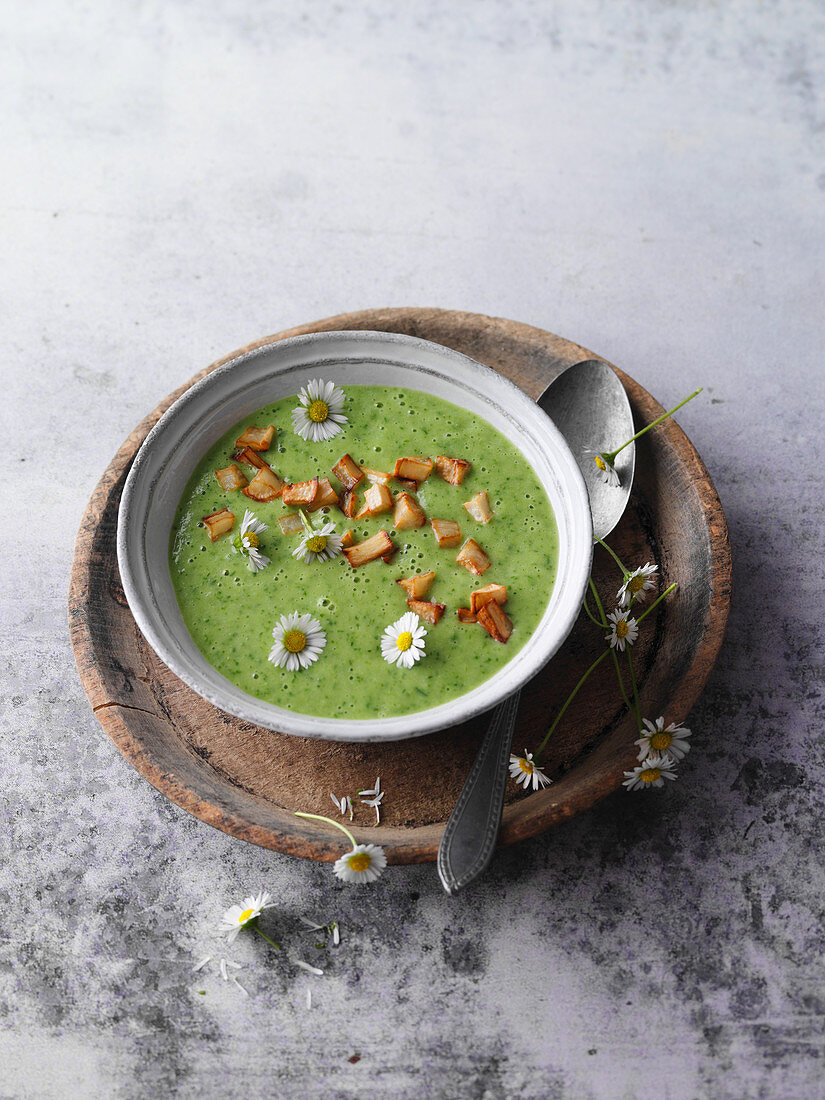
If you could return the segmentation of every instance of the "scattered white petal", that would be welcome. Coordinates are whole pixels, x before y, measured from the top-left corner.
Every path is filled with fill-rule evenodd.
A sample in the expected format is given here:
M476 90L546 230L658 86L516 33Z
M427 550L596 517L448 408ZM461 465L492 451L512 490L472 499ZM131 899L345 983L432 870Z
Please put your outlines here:
M242 965L227 959L224 960L226 966L237 970L242 969Z
M293 958L291 960L294 965L308 972L318 976L323 976L324 971L302 960Z
M522 785L526 791L531 785L534 791L552 784L550 780L538 765L534 763L533 755L525 749L524 756L511 755L509 765L510 776L517 780L517 784Z
M382 656L387 663L394 663L409 670L425 653L424 639L428 633L420 624L419 616L412 612L408 612L385 629L381 638L380 645Z
M220 958L220 972L222 977L224 981L228 981L228 976L226 962L225 958Z
M306 993L306 1006L307 1010L311 1010L312 1006L312 990L308 986Z
M273 630L274 643L269 654L269 660L278 667L285 667L289 672L307 668L318 659L326 644L326 635L318 621L308 614L301 615L297 610L287 615L283 615Z
M638 637L638 627L636 619L629 616L629 611L618 609L608 614L607 618L611 624L610 632L605 637L611 648L617 648L621 651L625 650L625 645L632 645Z
M627 575L617 594L617 601L621 607L629 607L632 601L644 602L646 598L646 593L652 590L656 585L655 576L658 571L658 566L649 562Z
M333 945L337 947L340 943L340 936L338 924L337 922L334 922L333 927Z
M248 991L245 988L238 980L236 977L232 976L231 979L232 983L242 992L244 996L248 997L249 995Z
M211 955L203 958L192 968L192 972L198 972L211 960L212 956Z
M326 924L314 923L302 916L297 917L305 927L310 931L315 931L326 928Z

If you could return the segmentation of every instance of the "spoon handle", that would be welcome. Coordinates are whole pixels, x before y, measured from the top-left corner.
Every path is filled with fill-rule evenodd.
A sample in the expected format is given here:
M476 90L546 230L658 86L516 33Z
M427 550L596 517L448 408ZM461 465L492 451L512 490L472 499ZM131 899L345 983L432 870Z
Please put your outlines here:
M441 839L437 861L439 877L447 893L455 894L482 873L489 863L496 847L508 774L507 766L520 698L520 690L498 705L491 713L491 720L471 770Z

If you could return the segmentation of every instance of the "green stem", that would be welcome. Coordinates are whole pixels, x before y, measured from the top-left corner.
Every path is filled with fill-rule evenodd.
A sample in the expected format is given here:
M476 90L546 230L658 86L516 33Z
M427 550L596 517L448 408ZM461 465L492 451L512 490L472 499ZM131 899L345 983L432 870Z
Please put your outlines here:
M540 745L534 755L537 756L541 754L555 729L562 717L582 686L590 675L595 669L608 655L610 651L606 649L593 663L583 675L566 700Z
M615 451L603 453L602 457L613 465L616 457L623 449L673 414L703 391L700 388L682 401L669 411L663 414L644 428L639 431Z
M587 603L587 595L586 592L582 602L583 608L589 619L599 628L603 628L604 624L597 619L591 612Z
M595 541L603 547L611 556L617 564L622 572L623 579L629 572L623 564L621 560L613 550L601 539L595 536L594 537Z
M608 624L603 605L591 576L589 579L589 586L592 592L600 615L602 620L600 624L604 629L608 629Z
M358 847L353 835L344 825L325 816L296 811L294 815L302 818L320 820L325 822L337 828L347 836L351 843L353 848Z
M631 712L633 707L628 697L624 686L617 655L615 649L611 647L610 652L612 656L617 678L624 703Z
M641 732L641 710L637 684L634 671L630 648L629 645L626 649L627 657L631 680L632 689L635 705L637 725Z
M673 589L677 587L677 582L673 582L653 603L653 604L640 615L636 621L638 624L642 622Z
M260 929L256 924L254 927L255 931L265 939L269 943L275 948L280 951L281 947L277 944L269 937L263 932Z

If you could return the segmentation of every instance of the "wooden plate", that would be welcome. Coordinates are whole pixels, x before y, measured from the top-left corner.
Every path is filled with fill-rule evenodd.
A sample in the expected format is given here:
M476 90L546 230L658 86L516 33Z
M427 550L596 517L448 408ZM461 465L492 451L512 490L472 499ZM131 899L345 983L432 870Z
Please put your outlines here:
M239 353L233 351L169 396L135 428L113 459L93 493L78 534L69 597L69 621L80 678L99 721L120 751L147 780L188 812L240 839L306 858L332 860L340 856L342 836L330 827L294 817L294 810L336 815L329 796L371 787L379 774L386 794L381 827L372 827L373 811L359 807L352 827L357 839L383 845L392 864L434 860L442 832L475 754L485 719L419 738L384 745L346 744L289 737L247 724L212 707L179 681L146 644L131 615L120 584L115 547L118 504L131 461L153 424L188 386ZM664 585L677 581L680 587L644 624L633 653L644 715L683 722L703 687L719 651L729 608L731 561L726 522L710 476L690 442L674 421L666 421L638 442L635 485L629 508L609 542L628 566L658 561ZM611 666L605 663L570 707L548 747L543 764L555 782L545 790L524 795L511 781L500 836L502 845L531 836L578 813L615 788L635 759L633 722L622 702ZM460 351L508 375L534 399L563 368L594 353L550 333L512 321L453 311L408 308L375 310L337 316L257 341L248 348L304 333L348 329L398 332L429 339ZM600 632L582 615L563 649L523 692L515 748L534 749L574 684L605 645ZM664 409L631 378L619 371L639 427L659 416ZM597 552L593 577L611 609L621 577L604 551Z

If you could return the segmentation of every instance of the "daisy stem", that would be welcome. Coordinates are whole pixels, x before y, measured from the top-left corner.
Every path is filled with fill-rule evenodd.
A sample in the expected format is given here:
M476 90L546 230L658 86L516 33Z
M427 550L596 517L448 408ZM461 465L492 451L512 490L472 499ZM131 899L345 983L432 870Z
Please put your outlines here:
M608 628L608 624L602 603L596 587L591 576L589 579L589 586L593 594L601 618L601 622L597 625L606 629Z
M635 705L637 723L640 733L642 728L641 711L637 685L634 671L630 647L628 646L625 651L626 652L630 674L632 689Z
M281 947L277 944L269 937L263 932L260 929L256 924L254 928L256 932L260 935L277 950L281 951Z
M602 628L605 624L601 623L592 613L589 608L587 601L587 593L585 593L582 603L583 608L588 617L597 627Z
M353 835L344 825L325 816L296 811L293 815L305 818L319 820L323 821L335 827L341 831L347 836L351 843L353 848L357 848L357 844Z
M682 401L669 411L663 414L633 436L615 451L604 453L603 458L607 460L613 465L616 457L623 449L673 414L703 391L701 387Z
M596 668L608 655L610 651L606 649L593 663L585 672L566 700L553 722L551 726L535 753L534 756L541 754L559 722L578 692L590 675Z
M612 646L610 649L620 689L623 699L629 710L633 709L625 690L615 649ZM594 583L591 576L589 583L595 598L602 620L598 625L605 630L608 626L603 606Z
M637 624L642 622L672 590L677 587L677 582L674 582L652 603L650 607L643 612L637 619Z
M614 560L621 570L623 577L625 577L629 572L615 552L601 539L595 536L594 535L594 540L606 550Z

